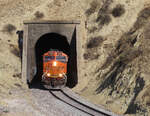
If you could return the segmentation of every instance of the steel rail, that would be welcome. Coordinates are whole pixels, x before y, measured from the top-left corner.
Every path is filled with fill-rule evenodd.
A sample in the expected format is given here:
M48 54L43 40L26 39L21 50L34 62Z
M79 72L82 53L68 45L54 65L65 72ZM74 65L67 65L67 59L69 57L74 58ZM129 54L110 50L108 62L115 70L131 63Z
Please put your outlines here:
M94 116L111 116L111 115L98 110L83 103L82 103L78 100L74 99L74 98L69 96L67 93L62 90L57 91L55 90L56 91L50 90L49 92L57 99L71 106L72 107L73 107L89 115Z
M69 104L68 105L77 109L83 112L92 116L95 116L93 114L89 113L88 112L81 109L76 106L71 104L67 102L61 98L59 97L51 91L49 92L57 99L65 103L65 104Z

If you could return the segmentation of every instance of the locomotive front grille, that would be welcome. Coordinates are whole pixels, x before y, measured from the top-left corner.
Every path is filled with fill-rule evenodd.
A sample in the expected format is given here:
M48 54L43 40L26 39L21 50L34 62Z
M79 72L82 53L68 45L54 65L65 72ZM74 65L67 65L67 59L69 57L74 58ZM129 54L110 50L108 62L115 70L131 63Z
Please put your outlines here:
M59 75L57 74L53 74L50 76L54 77L53 76L55 77Z
M64 69L64 67L53 67L51 68L52 72L62 72Z

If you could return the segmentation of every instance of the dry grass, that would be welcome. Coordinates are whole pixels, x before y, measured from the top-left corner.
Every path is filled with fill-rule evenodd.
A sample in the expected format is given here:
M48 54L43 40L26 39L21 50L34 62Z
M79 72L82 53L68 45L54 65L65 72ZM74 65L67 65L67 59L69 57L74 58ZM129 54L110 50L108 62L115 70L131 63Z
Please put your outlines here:
M118 4L112 11L112 15L115 17L119 17L123 15L125 12L124 6L120 4Z
M3 27L3 32L5 32L9 34L12 34L16 29L16 27L15 26L11 24L8 24Z

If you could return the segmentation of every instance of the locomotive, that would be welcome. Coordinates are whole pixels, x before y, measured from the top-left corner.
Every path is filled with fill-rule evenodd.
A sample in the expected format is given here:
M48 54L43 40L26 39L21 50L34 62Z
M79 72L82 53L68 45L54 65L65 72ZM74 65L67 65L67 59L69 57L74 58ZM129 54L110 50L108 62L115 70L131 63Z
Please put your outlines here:
M57 50L53 50L53 49L43 54L43 70L42 81L45 88L50 89L59 89L63 88L66 84L67 80L67 69L68 57L64 52Z

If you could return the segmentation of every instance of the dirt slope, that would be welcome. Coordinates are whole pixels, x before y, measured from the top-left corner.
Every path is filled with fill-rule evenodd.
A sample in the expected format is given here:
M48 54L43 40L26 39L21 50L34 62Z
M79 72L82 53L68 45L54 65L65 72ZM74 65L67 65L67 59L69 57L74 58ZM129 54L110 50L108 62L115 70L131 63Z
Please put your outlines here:
M149 76L150 72L149 65L150 65L149 58L149 27L150 23L149 19L150 15L150 1L148 0L74 0L21 0L0 0L0 38L0 95L2 100L6 96L10 96L10 90L16 88L21 88L25 89L27 85L23 85L20 78L21 72L21 64L19 56L18 42L18 38L15 31L23 29L23 20L73 20L77 19L81 20L82 34L82 44L83 48L82 59L82 63L80 67L82 76L79 80L79 83L73 90L94 103L103 105L107 108L119 114L142 115L149 115L150 96L148 91L150 86ZM4 104L1 99L1 104Z
M149 86L149 71L150 73L149 64L149 41L148 43L149 35L149 17L150 17L148 1L145 0L140 2L135 0L129 1L115 1L110 0L101 2L101 7L97 9L97 1L93 1L91 5L88 10L87 21L87 31L88 39L85 45L85 52L83 56L85 60L83 68L84 70L83 76L90 81L80 85L75 89L80 90L80 94L87 98L96 104L102 104L115 112L121 114L149 115L149 96L148 92ZM83 83L84 79L79 82Z

